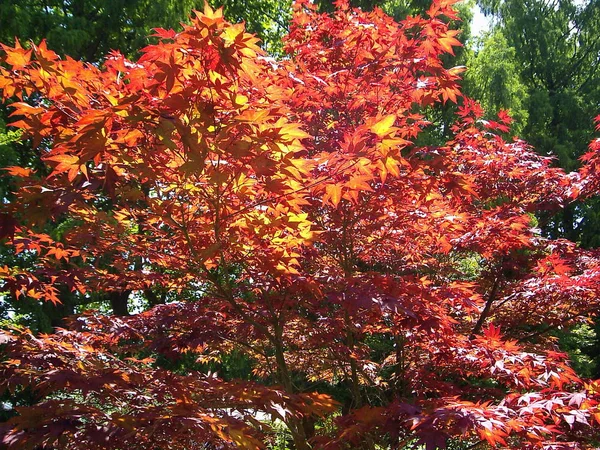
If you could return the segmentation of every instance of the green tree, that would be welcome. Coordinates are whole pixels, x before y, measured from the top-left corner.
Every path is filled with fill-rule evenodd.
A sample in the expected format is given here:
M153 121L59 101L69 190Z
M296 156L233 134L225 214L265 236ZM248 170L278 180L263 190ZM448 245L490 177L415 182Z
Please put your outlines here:
M213 6L222 6L226 17L234 23L244 22L248 31L257 35L262 41L261 45L268 53L275 54L280 54L282 50L281 38L287 33L289 22L291 18L292 4L292 0L249 0L245 1L235 0L212 0Z
M480 102L490 117L502 109L510 109L511 116L515 119L513 130L517 135L521 134L528 121L528 110L525 102L527 98L527 88L520 78L514 47L509 46L506 38L501 30L497 29L492 32L476 40L474 45L478 50L471 52L468 59L464 85L469 94Z
M127 56L131 56L148 43L147 36L154 27L173 28L188 16L190 11L199 2L192 0L113 0L109 1L87 0L7 0L0 3L0 41L11 44L16 34L23 40L32 40L37 42L42 38L47 38L50 47L60 54L68 54L75 59L82 59L89 62L97 62L112 50L117 48Z
M590 118L596 115L600 101L600 1L553 0L478 0L485 13L495 16L496 29L485 39L483 46L469 62L473 69L469 77L473 82L468 84L470 94L482 100L485 106L494 110L501 108L509 108L518 119L523 120L522 137L542 154L556 156L558 165L567 170L575 170L579 165L578 159L586 150L593 131L593 125ZM589 247L600 245L597 209L587 204L576 204L565 209L559 216L542 219L545 232L554 237L563 236Z

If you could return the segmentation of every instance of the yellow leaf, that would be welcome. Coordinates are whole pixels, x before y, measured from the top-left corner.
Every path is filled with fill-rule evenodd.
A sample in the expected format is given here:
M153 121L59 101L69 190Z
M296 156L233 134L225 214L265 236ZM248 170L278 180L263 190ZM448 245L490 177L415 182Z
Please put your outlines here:
M234 119L243 122L247 122L256 124L265 122L269 117L269 110L259 110L258 111L252 110L247 110L238 116Z
M252 436L243 432L244 431L233 428L229 430L229 434L231 438L237 445L239 447L243 449L256 450L264 447L261 442Z
M385 160L385 167L389 173L390 173L397 178L400 174L397 161L393 158L388 156Z
M308 213L302 213L296 214L292 212L288 213L288 221L291 222L301 223L306 221L308 216Z
M225 42L225 47L229 47L238 39L243 35L244 31L244 24L233 25L225 28L221 36Z
M352 178L347 182L346 181L345 186L351 189L356 190L360 190L373 191L372 187L367 183L372 180L372 177L370 176L359 175Z
M394 124L396 119L396 115L392 114L385 117L370 127L370 131L374 133L379 136L382 136L389 132L389 131Z
M331 184L326 186L326 193L323 199L324 203L329 199L331 203L336 208L341 199L341 186L336 184Z
M119 102L117 98L112 95L108 93L106 93L105 96L112 106L114 106L118 105Z
M236 94L233 99L233 104L234 102L235 106L240 107L248 103L248 99L249 100L247 96L240 94Z
M204 6L204 10L203 12L206 17L210 19L219 19L223 17L223 12L222 8L216 9L218 10L213 10L209 4L208 1L205 1Z
M467 67L463 65L464 66L457 66L453 67L447 71L452 75L458 75L461 73L465 72L467 69Z
M6 63L12 66L12 68L16 70L24 68L30 62L31 56L31 50L26 50L22 48L18 40L17 40L14 48L3 45L2 44L2 48L6 54L5 59Z
M462 44L456 38L452 37L443 37L438 40L438 42L442 48L443 49L447 52L453 55L454 55L453 47L456 46L461 46Z
M281 125L281 129L280 133L283 138L288 139L304 139L310 137L310 135L304 131L300 129L300 127L296 124L286 124L282 126Z

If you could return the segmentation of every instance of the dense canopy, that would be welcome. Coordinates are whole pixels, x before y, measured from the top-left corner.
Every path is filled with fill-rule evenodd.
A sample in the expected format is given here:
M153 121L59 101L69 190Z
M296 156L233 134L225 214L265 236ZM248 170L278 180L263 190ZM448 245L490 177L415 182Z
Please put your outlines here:
M61 290L80 296L163 296L171 301L127 318L90 312L72 318L68 326L44 336L16 326L0 335L5 360L0 367L0 386L14 393L30 392L32 400L0 429L3 443L11 449L50 447L65 449L130 449L273 448L277 426L284 426L292 448L444 448L451 442L469 449L488 444L512 448L587 448L596 444L600 385L579 378L547 332L587 321L599 307L600 255L566 240L542 237L534 214L557 211L576 200L595 196L599 190L600 141L594 140L579 172L566 173L510 133L511 118L504 111L494 120L483 120L482 107L459 92L461 67L444 68L441 58L460 45L448 23L456 18L452 0L435 0L425 15L408 17L399 24L378 9L365 13L340 0L334 13L320 14L310 2L298 1L284 48L288 58L267 57L241 23L234 26L208 6L180 31L156 29L157 44L146 47L136 62L113 51L100 66L59 57L42 42L32 48L3 46L0 88L2 97L13 109L14 124L41 154L42 168L11 166L6 172L20 181L15 198L2 204L0 235L28 263L0 268L7 296L59 303ZM458 104L451 140L440 146L419 146L416 139L430 128L426 110L448 102ZM244 374L226 370L231 359L248 363ZM47 232L60 223L60 233Z

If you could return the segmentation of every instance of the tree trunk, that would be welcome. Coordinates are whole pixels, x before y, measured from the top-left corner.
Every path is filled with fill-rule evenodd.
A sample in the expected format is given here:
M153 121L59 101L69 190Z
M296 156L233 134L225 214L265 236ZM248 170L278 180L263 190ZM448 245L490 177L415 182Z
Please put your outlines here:
M277 367L277 375L279 383L283 386L285 390L291 394L294 393L294 388L284 355L283 342L283 328L276 323L273 344L275 348L275 355ZM295 450L310 450L311 446L308 442L305 426L309 425L305 419L300 419L290 416L285 422L292 435Z
M109 299L114 315L119 316L129 316L128 305L128 300L131 290L126 290L124 291L114 291L109 293Z

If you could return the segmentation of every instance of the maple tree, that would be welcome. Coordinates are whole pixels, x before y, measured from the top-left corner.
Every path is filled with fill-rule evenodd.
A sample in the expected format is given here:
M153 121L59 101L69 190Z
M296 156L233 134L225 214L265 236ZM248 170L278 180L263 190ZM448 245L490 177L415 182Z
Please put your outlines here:
M147 47L136 63L113 51L102 68L55 55L43 42L30 48L3 46L0 91L14 109L14 123L41 152L46 171L17 166L5 170L20 181L15 200L2 205L0 233L17 253L32 256L31 267L0 267L7 295L57 303L59 288L84 296L136 292L175 293L179 300L127 318L89 312L73 318L69 326L44 336L16 327L2 332L1 387L12 392L32 391L34 404L15 408L18 414L1 426L2 442L10 448L265 448L272 442L271 422L259 420L261 412L286 424L294 448L444 448L448 441L517 448L579 448L594 442L600 417L600 384L579 379L547 333L587 321L599 305L600 255L568 241L544 239L535 227L535 212L557 210L575 200L596 195L600 187L598 141L593 142L580 171L568 174L518 140L508 139L511 117L502 112L496 121L482 121L482 108L459 92L460 68L444 68L440 58L459 44L447 21L457 19L450 0L436 0L426 14L397 23L377 9L367 14L338 1L336 12L320 15L309 2L298 1L284 48L290 57L279 61L264 55L242 24L232 25L208 6L180 31L156 29L160 43ZM423 108L449 102L460 103L451 141L441 146L418 147L413 142L428 125ZM251 360L252 372L248 377L222 377L210 370L228 354ZM59 220L67 224L59 237L50 236L43 227Z

